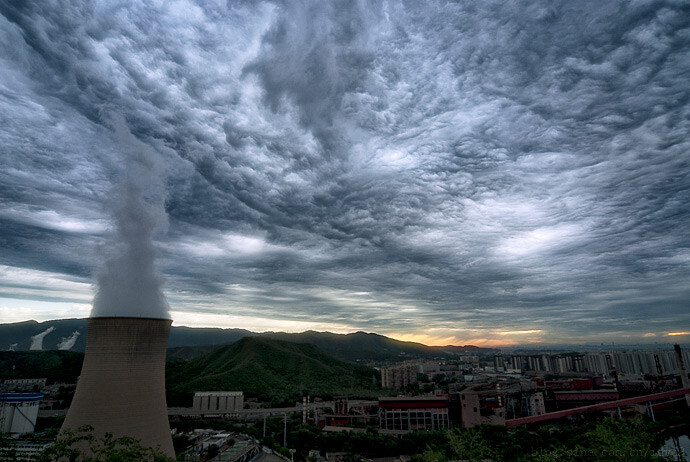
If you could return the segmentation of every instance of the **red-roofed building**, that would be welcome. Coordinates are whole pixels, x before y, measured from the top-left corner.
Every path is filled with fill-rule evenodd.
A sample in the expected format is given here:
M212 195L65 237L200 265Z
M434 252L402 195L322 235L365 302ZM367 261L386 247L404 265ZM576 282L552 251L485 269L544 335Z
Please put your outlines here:
M440 396L398 397L379 397L379 407L380 429L385 432L403 433L420 429L433 430L450 427L448 403L449 399L447 395Z

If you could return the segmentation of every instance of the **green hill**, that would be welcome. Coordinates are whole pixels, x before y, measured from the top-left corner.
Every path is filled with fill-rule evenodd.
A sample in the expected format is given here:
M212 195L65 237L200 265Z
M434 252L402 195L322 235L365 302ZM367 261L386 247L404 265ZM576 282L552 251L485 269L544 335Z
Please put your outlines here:
M172 406L190 406L194 391L212 391L233 390L242 391L248 396L277 405L292 403L305 393L312 396L329 397L341 395L364 397L375 397L380 386L378 373L374 369L340 360L323 352L314 345L289 342L262 337L246 337L236 342L185 363L168 363L168 403Z
M0 380L10 379L47 378L49 383L75 383L80 374L84 356L83 353L64 351L0 351Z
M202 356L225 346L222 343L217 345L208 345L186 346L171 348L167 348L166 360L172 362L188 361Z

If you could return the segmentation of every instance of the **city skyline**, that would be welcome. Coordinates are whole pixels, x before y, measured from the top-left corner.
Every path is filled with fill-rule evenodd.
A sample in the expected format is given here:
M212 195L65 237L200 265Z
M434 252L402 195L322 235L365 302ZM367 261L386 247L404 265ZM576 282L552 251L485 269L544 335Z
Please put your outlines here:
M690 6L670 2L598 4L496 2L491 4L380 2L342 5L325 2L222 3L184 0L143 5L128 2L0 5L0 159L0 322L87 317L106 266L122 243L112 234L127 234L121 206L125 191L136 190L143 236L148 240L174 325L235 327L256 331L365 331L432 345L504 346L534 343L690 343L690 239L690 139Z

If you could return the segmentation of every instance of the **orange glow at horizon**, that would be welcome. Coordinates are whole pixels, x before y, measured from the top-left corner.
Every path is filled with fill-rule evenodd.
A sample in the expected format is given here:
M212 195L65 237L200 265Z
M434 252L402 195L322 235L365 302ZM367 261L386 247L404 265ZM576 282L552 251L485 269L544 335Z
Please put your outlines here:
M471 338L465 338L461 339L454 336L435 336L427 334L391 333L386 333L385 336L402 341L420 343L429 346L445 346L452 345L457 346L470 345L482 347L505 347L518 345L517 341L505 338L499 339L477 337Z

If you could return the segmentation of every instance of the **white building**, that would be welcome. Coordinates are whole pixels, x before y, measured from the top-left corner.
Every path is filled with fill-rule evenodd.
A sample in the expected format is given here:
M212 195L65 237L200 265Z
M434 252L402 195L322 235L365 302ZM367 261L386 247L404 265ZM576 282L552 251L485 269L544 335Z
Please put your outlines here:
M231 391L209 391L207 392L196 392L193 399L193 409L196 411L208 411L212 413L224 413L233 412L244 408L244 403L243 392Z
M39 409L39 404L43 397L43 393L0 393L0 431L3 433L8 433L13 436L18 436L27 433L33 433Z

